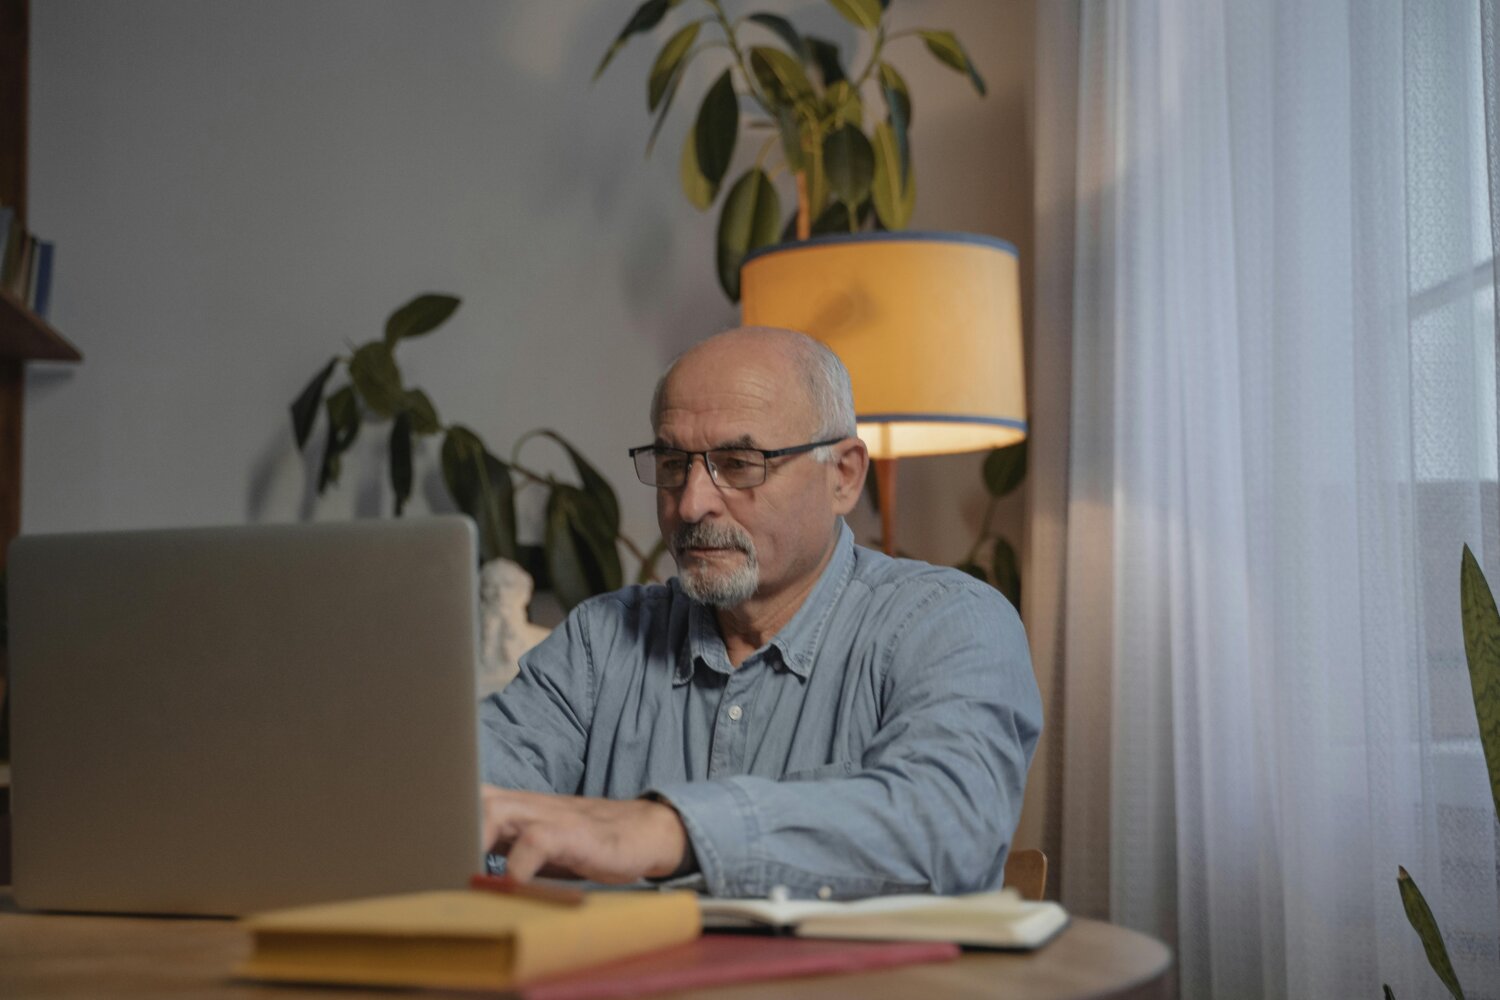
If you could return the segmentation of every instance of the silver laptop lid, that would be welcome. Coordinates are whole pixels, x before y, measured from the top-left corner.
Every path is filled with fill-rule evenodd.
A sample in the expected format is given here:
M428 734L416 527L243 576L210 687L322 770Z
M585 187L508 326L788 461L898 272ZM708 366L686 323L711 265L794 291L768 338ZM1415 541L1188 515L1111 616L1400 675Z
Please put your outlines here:
M465 518L20 537L9 550L14 889L24 908L93 911L224 914L363 895L459 886L481 865L476 744L476 559L473 527Z

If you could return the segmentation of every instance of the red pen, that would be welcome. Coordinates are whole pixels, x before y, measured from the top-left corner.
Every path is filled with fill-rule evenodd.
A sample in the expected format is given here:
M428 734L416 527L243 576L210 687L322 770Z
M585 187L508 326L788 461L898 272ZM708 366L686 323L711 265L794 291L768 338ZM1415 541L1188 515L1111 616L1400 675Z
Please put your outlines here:
M469 885L471 889L508 894L571 906L580 906L586 901L586 894L583 890L555 882L540 881L520 882L508 875L499 876L486 874L473 874L470 879Z

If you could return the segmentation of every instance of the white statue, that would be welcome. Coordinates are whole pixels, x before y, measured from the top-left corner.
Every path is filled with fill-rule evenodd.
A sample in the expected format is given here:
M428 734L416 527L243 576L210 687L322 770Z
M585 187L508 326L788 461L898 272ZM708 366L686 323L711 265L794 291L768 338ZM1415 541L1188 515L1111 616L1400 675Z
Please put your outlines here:
M480 572L481 636L481 663L478 681L480 698L500 690L517 675L519 658L549 634L550 629L531 623L526 616L533 593L533 580L525 570L513 561L500 558L484 563Z

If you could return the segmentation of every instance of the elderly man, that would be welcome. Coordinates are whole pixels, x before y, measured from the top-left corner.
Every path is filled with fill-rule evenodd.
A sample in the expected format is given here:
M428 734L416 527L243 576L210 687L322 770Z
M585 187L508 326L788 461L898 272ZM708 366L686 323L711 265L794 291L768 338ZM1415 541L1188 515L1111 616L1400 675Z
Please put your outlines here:
M1041 723L1040 702L1019 617L998 592L960 572L886 556L857 546L842 519L860 497L869 458L855 431L850 377L835 355L802 333L747 327L715 336L679 357L659 382L651 407L655 442L632 450L639 478L656 489L659 525L680 572L668 585L629 588L589 600L521 661L519 678L482 708L485 835L516 878L555 873L608 882L690 875L715 896L762 896L780 885L797 897L846 898L901 892L964 892L998 887Z

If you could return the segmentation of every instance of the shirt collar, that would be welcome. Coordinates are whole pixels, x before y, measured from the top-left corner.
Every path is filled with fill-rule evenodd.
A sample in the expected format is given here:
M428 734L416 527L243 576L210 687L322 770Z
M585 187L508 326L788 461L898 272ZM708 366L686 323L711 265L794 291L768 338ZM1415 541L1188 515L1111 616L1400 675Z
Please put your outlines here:
M804 680L809 676L831 612L851 578L855 562L853 531L841 519L833 553L812 591L791 619L768 643L768 648L774 648L786 668ZM700 661L705 667L726 674L733 672L712 608L691 600L686 643L677 665L674 684L687 684ZM680 586L674 578L673 585Z

